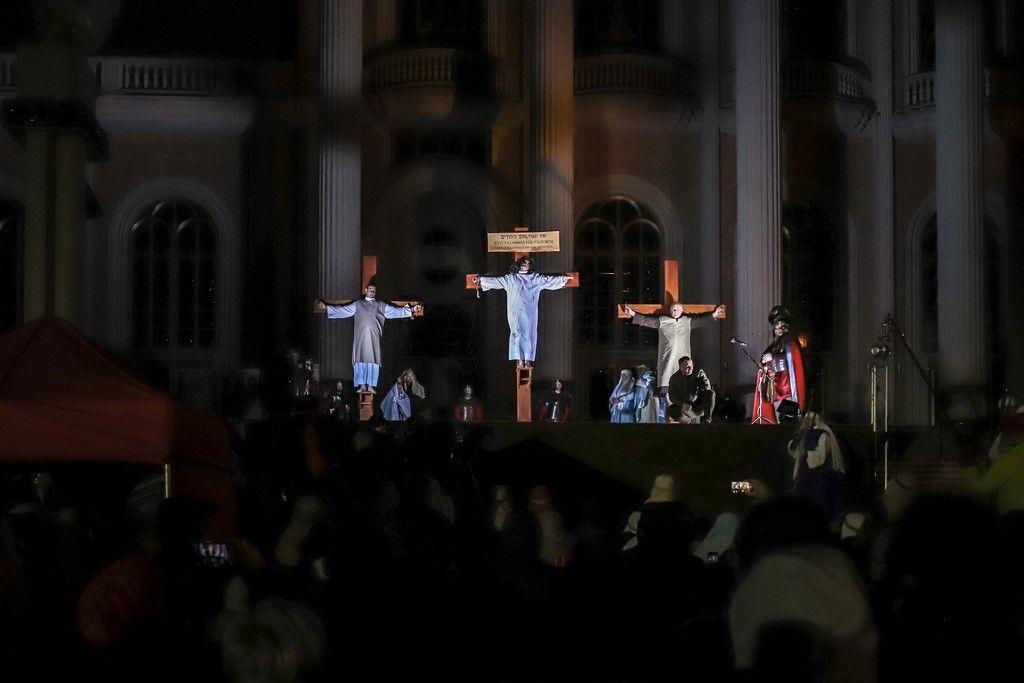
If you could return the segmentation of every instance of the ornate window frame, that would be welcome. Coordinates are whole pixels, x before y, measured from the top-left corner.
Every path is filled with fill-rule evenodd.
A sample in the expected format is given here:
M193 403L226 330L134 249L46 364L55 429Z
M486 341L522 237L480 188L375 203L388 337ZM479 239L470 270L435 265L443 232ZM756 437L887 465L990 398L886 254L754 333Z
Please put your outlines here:
M218 295L216 319L217 341L212 351L212 360L215 367L228 367L237 359L240 336L240 232L237 218L220 197L201 183L187 178L166 177L148 181L134 188L123 197L112 214L108 236L108 343L112 348L127 349L131 347L131 229L143 211L159 201L182 200L196 204L208 213L214 224L218 248L217 257L217 287Z

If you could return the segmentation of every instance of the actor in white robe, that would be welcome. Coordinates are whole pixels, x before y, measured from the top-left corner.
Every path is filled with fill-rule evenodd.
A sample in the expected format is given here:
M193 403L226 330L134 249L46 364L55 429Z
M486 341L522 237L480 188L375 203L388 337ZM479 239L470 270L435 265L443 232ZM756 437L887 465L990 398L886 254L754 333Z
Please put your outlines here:
M571 275L548 275L531 272L532 262L527 256L516 262L513 272L500 276L480 276L476 278L482 290L504 289L507 297L507 317L510 333L508 352L508 360L517 361L517 365L532 364L535 360L537 344L538 310L539 297L542 290L555 290L564 288L572 279Z
M415 309L408 305L400 307L375 299L376 289L374 285L366 285L363 297L343 305L330 305L318 300L315 310L319 312L326 311L328 319L354 318L354 328L352 354L354 373L353 383L357 390L374 391L378 382L380 367L382 363L381 340L385 320L392 319L412 318Z

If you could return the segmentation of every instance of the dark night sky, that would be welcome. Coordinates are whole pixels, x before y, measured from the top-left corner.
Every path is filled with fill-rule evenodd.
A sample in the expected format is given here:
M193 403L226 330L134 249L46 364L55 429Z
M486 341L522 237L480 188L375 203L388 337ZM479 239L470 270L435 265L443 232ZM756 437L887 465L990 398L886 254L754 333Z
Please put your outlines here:
M296 52L296 0L123 0L121 13L101 53L143 55L189 55L217 57L293 59ZM0 0L0 50L11 51L18 42L36 40L38 35L33 15L31 0Z

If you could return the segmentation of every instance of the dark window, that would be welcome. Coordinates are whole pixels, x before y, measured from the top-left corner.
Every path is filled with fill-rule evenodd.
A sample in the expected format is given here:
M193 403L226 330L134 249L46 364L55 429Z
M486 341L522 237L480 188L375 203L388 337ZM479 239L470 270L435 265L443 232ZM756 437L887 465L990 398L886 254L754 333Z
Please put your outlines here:
M0 199L0 331L10 329L20 322L23 279L22 266L23 260L24 210L19 203L6 199Z
M580 0L577 6L576 21L576 47L578 53L584 55L603 52L630 51L658 52L658 13L656 0Z
M826 352L832 350L836 307L835 284L837 264L836 255L837 244L828 217L816 207L804 205L789 205L784 208L782 218L782 284L783 304L787 306L794 318L794 328L797 333L806 336L809 346L816 352Z
M935 27L935 0L919 0L918 41L918 71L930 71L935 69L935 52L936 48Z
M657 331L623 324L616 317L616 305L623 303L662 303L662 273L661 232L649 213L633 201L623 197L613 197L592 208L577 228L575 247L575 263L580 275L576 339L581 345L643 346L657 343Z
M424 157L444 156L464 159L478 165L490 166L489 136L486 132L470 131L407 130L394 133L394 162L398 164Z
M783 0L782 9L782 37L785 55L789 58L819 61L840 61L846 53L846 9L844 0Z
M145 211L132 227L132 344L135 348L166 350L212 349L216 343L216 306L217 302L216 269L217 246L215 228L208 214L196 205L181 201L162 201Z
M404 44L469 49L479 48L481 41L481 29L482 13L480 0L403 0L401 7L401 37Z

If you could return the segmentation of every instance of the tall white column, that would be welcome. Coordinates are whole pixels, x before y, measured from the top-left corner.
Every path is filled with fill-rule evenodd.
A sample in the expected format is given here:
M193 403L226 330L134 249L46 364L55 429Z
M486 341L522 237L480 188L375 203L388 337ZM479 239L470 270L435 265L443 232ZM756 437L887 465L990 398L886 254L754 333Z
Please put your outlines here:
M362 109L361 96L362 74L362 0L321 0L319 93L320 97L320 113L318 125L318 291L320 296L334 298L358 296L361 288L361 143ZM325 377L351 377L352 323L327 322L325 315L320 324L320 357L322 372Z
M882 323L886 315L895 312L895 276L893 134L893 0L871 0L871 24L873 39L871 62L873 92L878 114L873 144L872 171L872 302L869 340L882 333Z
M952 419L970 419L981 416L984 406L979 400L987 375L985 331L983 220L983 194L984 92L982 13L980 0L937 0L936 5L936 110L937 212L939 384L950 396L949 410Z
M748 341L755 357L771 340L767 317L771 307L779 302L781 282L780 256L780 89L779 0L747 0L733 5L736 71L737 216L735 250L736 335ZM741 395L751 394L756 370L738 350L733 360Z
M524 9L524 27L526 35L526 119L525 124L526 178L526 205L524 213L528 225L535 230L559 230L561 252L544 255L538 262L545 271L566 272L573 268L574 232L572 204L573 180L574 93L573 89L574 19L572 0L527 0ZM573 292L546 292L542 298L537 365L539 375L570 377L572 370Z
M719 21L720 3L716 0L701 0L699 8L701 80L701 103L702 111L700 161L701 181L701 228L699 277L701 302L721 302L720 269L720 146L719 123L719 86L720 76L719 53L720 30ZM720 381L720 326L716 325L698 335L701 352L700 365L715 372L715 381Z
M873 147L873 260L874 300L873 321L879 328L885 315L894 311L894 246L893 109L892 0L873 0L872 15L873 52L871 65L873 90L878 116Z

